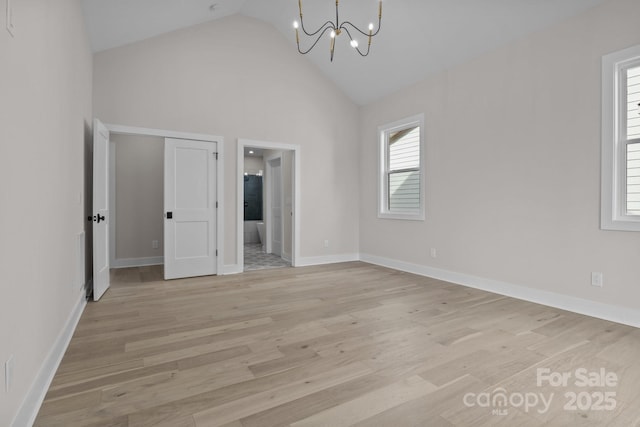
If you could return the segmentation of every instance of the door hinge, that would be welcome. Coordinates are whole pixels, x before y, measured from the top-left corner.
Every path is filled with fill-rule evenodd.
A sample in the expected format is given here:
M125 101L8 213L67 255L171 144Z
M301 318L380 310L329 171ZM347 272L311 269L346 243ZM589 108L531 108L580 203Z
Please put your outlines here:
M216 209L218 209L219 205L218 206L218 202L217 200L215 205Z
M216 258L218 255L218 251L216 248Z
M215 157L217 161L218 159L218 152L214 152L213 154Z

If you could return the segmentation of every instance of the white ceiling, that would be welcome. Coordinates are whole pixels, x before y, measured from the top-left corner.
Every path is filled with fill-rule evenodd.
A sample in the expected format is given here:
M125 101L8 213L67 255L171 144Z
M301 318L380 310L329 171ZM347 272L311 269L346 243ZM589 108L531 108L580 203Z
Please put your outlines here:
M468 60L517 38L551 25L605 1L601 0L383 0L382 31L373 39L371 54L364 58L352 50L345 35L337 38L334 62L329 61L328 40L322 40L307 57L352 99L359 105L366 104L423 79L427 76ZM238 13L257 18L269 23L282 33L296 50L292 23L298 16L298 0L82 0L92 48L96 52L152 37L167 32ZM377 20L378 0L343 0L340 4L341 20L349 20L364 29L369 23ZM307 30L335 17L335 3L331 0L302 0ZM301 37L301 45L309 41Z

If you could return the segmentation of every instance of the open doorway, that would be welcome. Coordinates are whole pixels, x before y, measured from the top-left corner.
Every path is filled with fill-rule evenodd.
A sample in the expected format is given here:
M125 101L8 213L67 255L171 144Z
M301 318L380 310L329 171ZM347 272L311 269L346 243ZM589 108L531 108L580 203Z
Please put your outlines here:
M240 271L246 271L295 266L297 243L297 227L296 206L298 199L297 194L299 190L297 167L298 163L299 148L293 145L247 140L238 140L238 199L239 203L238 216L238 262Z
M110 286L110 268L136 267L141 268L163 266L155 272L165 280L186 277L221 274L223 265L223 187L223 139L215 136L105 124L95 118L94 127L92 186L93 214L87 218L93 222L92 233L93 237L92 256L94 274L93 297L97 301ZM149 242L152 252L148 252Z
M166 280L178 278L218 274L217 261L216 222L218 201L216 185L218 142L181 138L171 138L158 135L132 134L112 132L109 139L109 205L111 211L109 233L109 263L112 268L143 267L155 266L159 268L143 270Z
M163 267L164 239L163 195L164 191L164 138L158 136L121 134L113 133L110 139L110 204L111 216L110 239L110 264L112 268L136 267L157 265Z

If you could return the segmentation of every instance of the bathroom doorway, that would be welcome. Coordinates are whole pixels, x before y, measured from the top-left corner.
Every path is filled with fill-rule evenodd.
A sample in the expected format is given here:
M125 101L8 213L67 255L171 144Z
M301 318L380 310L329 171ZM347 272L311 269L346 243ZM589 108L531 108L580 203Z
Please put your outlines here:
M299 187L296 183L297 174L296 169L297 146L248 140L238 140L238 170L240 174L238 188L239 213L238 218L238 257L239 271L247 271L295 266L296 250L296 191Z

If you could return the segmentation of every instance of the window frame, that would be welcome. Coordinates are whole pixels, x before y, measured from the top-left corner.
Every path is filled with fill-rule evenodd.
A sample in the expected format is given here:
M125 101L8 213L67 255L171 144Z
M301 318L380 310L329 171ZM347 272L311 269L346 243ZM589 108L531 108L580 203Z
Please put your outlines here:
M626 135L627 129L626 114L621 113L627 109L626 69L640 66L640 45L605 55L602 59L602 125L601 148L601 230L640 231L640 215L627 215L626 193L627 167L627 146L631 141L640 143L640 139L627 140Z
M378 163L379 167L378 178L378 218L385 219L404 220L423 221L425 218L425 175L426 156L425 141L425 121L424 114L419 114L384 125L378 127L378 134L379 156ZM388 146L389 134L415 126L419 127L419 183L420 187L419 198L419 209L407 211L395 209L393 210L389 209L389 166Z

